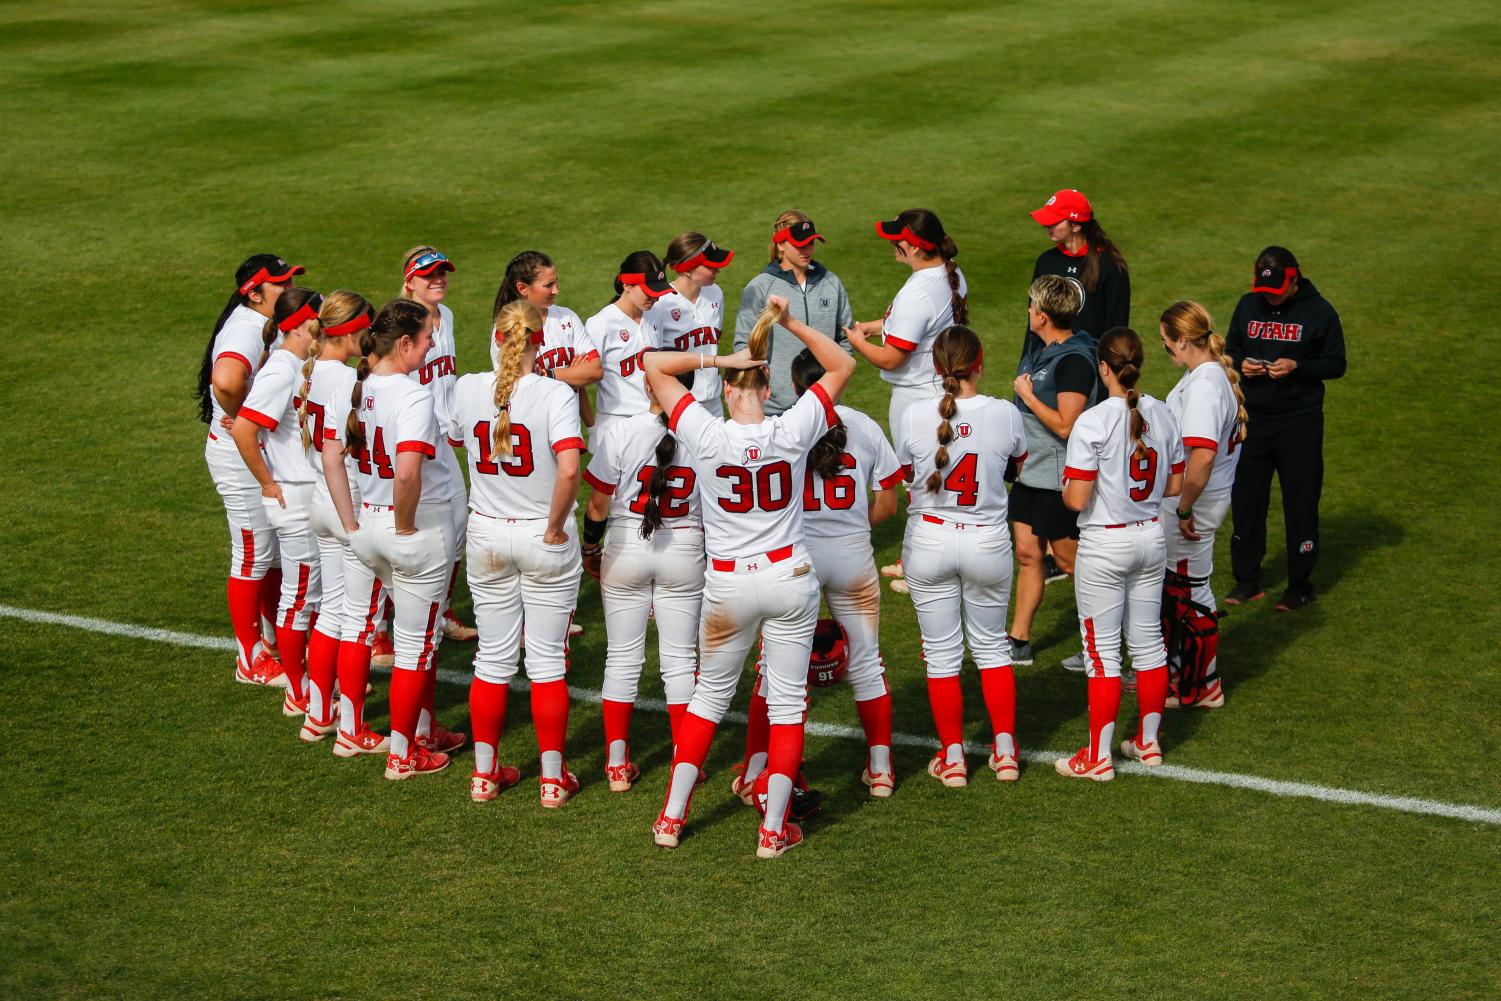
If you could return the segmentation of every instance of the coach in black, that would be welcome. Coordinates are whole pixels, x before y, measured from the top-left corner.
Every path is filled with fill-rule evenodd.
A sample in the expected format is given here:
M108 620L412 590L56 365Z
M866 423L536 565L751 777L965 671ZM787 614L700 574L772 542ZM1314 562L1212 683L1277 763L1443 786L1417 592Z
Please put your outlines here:
M1266 526L1272 474L1276 472L1282 489L1288 559L1288 588L1276 607L1282 611L1298 610L1313 600L1311 577L1319 549L1318 509L1323 477L1322 453L1324 380L1340 378L1346 371L1345 345L1339 315L1302 272L1295 256L1286 248L1270 246L1256 260L1252 289L1236 306L1226 338L1226 352L1240 369L1249 425L1232 492L1233 533L1230 550L1236 585L1224 603L1236 605L1262 598L1261 567L1266 548Z

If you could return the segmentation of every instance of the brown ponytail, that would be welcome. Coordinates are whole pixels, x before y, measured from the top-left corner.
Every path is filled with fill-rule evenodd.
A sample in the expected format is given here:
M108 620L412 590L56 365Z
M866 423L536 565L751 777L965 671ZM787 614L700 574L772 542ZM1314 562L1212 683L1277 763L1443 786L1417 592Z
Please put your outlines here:
M402 337L419 338L431 315L426 306L411 299L396 298L386 302L369 327L360 332L362 357L357 370L357 376L351 394L351 409L346 427L346 454L357 453L367 446L359 414L363 393L363 384L370 373L373 360L386 357L391 354Z
M1144 458L1148 450L1143 438L1145 423L1138 409L1141 394L1137 387L1144 358L1143 345L1138 335L1129 327L1115 327L1106 332L1096 344L1099 358L1110 370L1126 393L1126 399L1130 417L1129 431L1134 444L1133 455L1139 459Z
M927 492L938 492L942 483L942 470L947 467L949 460L947 447L955 438L951 421L957 414L956 396L960 389L960 379L972 375L982 358L982 347L978 336L968 326L956 325L945 329L934 341L933 352L934 366L941 378L943 394L939 402L939 414L941 421L937 429L938 448L934 462L935 468L925 482Z
M654 532L662 527L661 500L666 489L670 468L676 455L677 439L668 431L659 440L655 448L653 472L647 487L647 500L644 506L640 535L643 540L649 540ZM659 420L665 429L669 416L663 411L659 416Z
M844 454L848 446L848 431L841 416L834 425L815 444L809 452L807 467L824 479L839 475L844 471ZM809 348L804 348L793 360L790 369L790 374L796 396L800 397L826 373Z
M1229 358L1224 354L1224 339L1214 332L1211 315L1203 305L1193 301L1181 300L1168 307L1161 316L1160 322L1167 338L1174 343L1186 339L1191 343L1203 348L1221 365L1230 383L1237 402L1237 427L1238 441L1245 441L1248 434L1248 416L1240 383L1240 375Z
M492 454L510 458L513 452L509 406L516 383L523 376L522 361L530 343L531 334L542 330L543 324L540 314L535 307L525 300L518 300L503 306L495 318L496 337L501 342L497 364L494 402L498 412L493 431Z
M769 301L759 315L756 322L747 339L747 347L751 358L764 361L768 358L772 329L782 314ZM723 375L724 384L735 388L756 390L771 385L765 366L755 366L751 368L725 371Z

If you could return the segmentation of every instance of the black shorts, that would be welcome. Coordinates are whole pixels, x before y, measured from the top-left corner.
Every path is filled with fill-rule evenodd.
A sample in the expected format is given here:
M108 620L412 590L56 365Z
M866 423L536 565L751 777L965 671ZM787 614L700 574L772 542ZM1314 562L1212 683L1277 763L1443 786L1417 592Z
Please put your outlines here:
M1068 509L1063 503L1061 491L1039 489L1016 483L1012 488L1009 497L1009 520L1030 526L1034 534L1045 541L1066 538L1077 539L1081 536L1077 523L1077 512Z

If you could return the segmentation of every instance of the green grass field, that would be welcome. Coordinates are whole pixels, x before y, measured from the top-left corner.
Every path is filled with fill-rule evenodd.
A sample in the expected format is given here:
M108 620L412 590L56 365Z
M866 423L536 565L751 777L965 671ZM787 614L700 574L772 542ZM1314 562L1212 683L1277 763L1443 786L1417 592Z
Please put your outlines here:
M12 332L0 350L5 474L0 480L0 604L225 638L225 528L190 396L205 339L243 256L266 249L306 265L313 287L395 293L404 249L431 240L452 256L461 370L484 366L488 307L508 257L535 245L559 261L565 303L587 317L606 301L617 260L694 227L740 252L724 279L731 301L757 268L774 214L793 205L814 215L861 319L879 316L904 277L870 222L916 204L938 211L961 247L975 324L993 350L986 388L1008 394L1032 261L1045 246L1026 212L1061 185L1084 189L1131 263L1138 330L1177 297L1199 298L1224 322L1262 245L1289 245L1345 321L1350 375L1329 388L1320 600L1296 617L1240 608L1223 625L1227 708L1164 725L1170 764L1339 789L1501 809L1497 465L1490 419L1498 410L1496 164L1501 156L1501 24L1487 3L1126 4L1065 8L1000 4L497 4L440 2L0 4L4 284ZM630 795L607 793L597 706L575 702L569 760L587 787L564 811L541 811L530 783L484 807L467 801L468 752L442 777L402 784L298 742L274 695L231 683L231 655L0 617L0 706L14 738L0 755L0 996L284 997L1497 997L1501 991L1501 826L1125 773L1112 785L1077 788L1033 763L1017 785L945 790L921 774L927 750L898 746L896 797L870 802L858 782L863 747L843 737L810 737L808 769L829 800L803 848L774 864L753 861L754 818L727 789L744 729L724 726L682 850L651 846L669 756L665 715L638 712L633 743L646 778ZM1056 667L1076 647L1072 593L1053 584L1037 624L1038 665L1018 672L1020 740L1027 750L1072 751L1085 735L1084 684ZM911 604L888 593L883 636L899 732L931 733ZM585 583L572 680L597 688L605 645L597 585ZM526 699L515 699L501 757L537 773ZM887 392L867 367L846 400L883 418ZM846 691L819 692L812 719L856 726ZM970 739L985 740L977 679L965 677ZM442 685L443 720L465 727L465 690ZM1177 373L1152 352L1145 383L1162 396ZM897 555L900 523L877 532L878 557ZM446 644L441 667L464 673L470 649ZM660 694L649 660L642 694Z

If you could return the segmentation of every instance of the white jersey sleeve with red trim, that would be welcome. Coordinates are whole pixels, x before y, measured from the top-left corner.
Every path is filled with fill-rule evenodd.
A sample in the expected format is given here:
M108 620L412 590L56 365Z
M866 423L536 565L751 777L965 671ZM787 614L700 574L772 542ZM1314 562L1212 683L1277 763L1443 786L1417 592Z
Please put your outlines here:
M801 500L808 449L835 423L834 407L820 385L816 385L787 412L753 425L720 420L686 394L674 409L668 424L690 455L701 497L706 549L713 559L741 559L781 551L802 541L804 532Z
M1167 403L1181 431L1185 448L1209 448L1214 450L1215 462L1204 492L1221 492L1232 488L1239 454L1238 404L1229 378L1220 364L1209 360L1184 375L1168 394Z
M656 448L666 430L655 415L649 413L611 422L591 440L591 458L584 476L593 488L612 496L609 518L639 525L645 512L648 488L656 467ZM668 468L664 491L659 501L659 510L666 528L697 526L701 521L696 475L684 446L678 443L672 465Z
M1142 437L1146 451L1139 457L1130 434L1129 412L1125 399L1111 397L1081 414L1069 435L1063 479L1094 481L1090 499L1078 518L1078 527L1115 527L1156 518L1170 474L1182 471L1182 449L1176 426L1166 406L1144 395L1137 404L1144 423Z
M650 406L646 393L643 361L645 353L659 347L658 328L649 309L639 322L631 320L612 302L591 318L586 325L589 339L602 358L603 376L597 390L597 409L599 413L624 416L647 412Z
M835 537L870 533L868 492L890 489L902 480L904 472L884 434L876 422L861 412L845 405L836 405L835 411L846 427L847 443L843 458L843 472L825 479L810 467L806 470L803 503L806 534L810 537Z
M345 436L348 416L352 406L351 395L357 372L346 363L329 360L320 360L315 363L307 394L306 414L312 445L305 453L317 483L323 484L325 480L321 458L325 446L340 449ZM352 458L346 458L346 465L352 478L355 469Z
M215 337L212 352L212 362L216 364L220 359L227 358L243 364L251 381L261 365L265 352L263 333L266 318L248 307L241 305L234 309ZM211 430L218 436L223 437L221 419L226 415L216 396L211 391L212 415Z
M912 471L910 511L956 523L998 526L1008 521L1008 497L1004 477L1009 462L1024 463L1028 449L1019 411L1010 401L978 395L955 401L956 413L950 421L953 437L947 448L948 462L940 472L938 490L928 491L927 480L937 467L939 399L916 402L897 421L901 432L896 448L897 457Z
M431 390L401 375L371 375L364 380L358 415L365 439L364 445L354 453L361 501L367 505L392 506L396 456L405 452L418 452L429 461L436 456L439 437ZM426 489L428 479L437 464L426 460L422 465L423 481L422 503L438 502Z
M311 483L314 478L308 466L302 444L297 402L303 381L301 371L303 361L287 350L278 350L272 354L258 374L238 414L262 427L261 438L267 463L274 478L281 483Z
M500 414L495 404L495 373L474 373L459 379L455 396L456 416L464 429L464 442L471 475L470 509L495 518L546 519L550 514L553 490L557 480L557 454L584 448L575 393L566 385L529 373L517 380L508 405L511 431L512 454L508 457L496 454L492 446L494 423Z
M932 362L932 345L938 334L953 324L952 290L949 286L946 267L935 267L914 271L895 297L883 321L883 343L909 352L908 357L895 369L881 372L882 379L895 385L918 386L936 385L939 381ZM958 275L960 295L967 296L967 283L960 271Z

